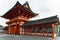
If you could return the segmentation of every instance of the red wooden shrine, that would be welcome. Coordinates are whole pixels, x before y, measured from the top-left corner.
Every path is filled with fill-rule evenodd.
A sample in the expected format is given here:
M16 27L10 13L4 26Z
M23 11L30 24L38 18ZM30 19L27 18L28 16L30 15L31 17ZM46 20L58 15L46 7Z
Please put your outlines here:
M8 23L8 29L10 34L20 34L21 27L19 27L25 23L23 22L31 21L28 19L36 16L39 14L37 14L32 12L27 1L26 2L26 3L22 5L17 1L17 3L6 13L1 17L3 17L10 20L11 21L6 22L7 25Z

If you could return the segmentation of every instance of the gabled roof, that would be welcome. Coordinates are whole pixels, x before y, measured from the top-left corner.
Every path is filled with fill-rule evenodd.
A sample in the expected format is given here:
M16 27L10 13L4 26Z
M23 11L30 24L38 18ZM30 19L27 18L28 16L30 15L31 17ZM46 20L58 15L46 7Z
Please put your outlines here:
M39 14L36 14L32 12L31 12L30 8L25 8L24 6L25 4L28 5L26 4L27 2L23 5L21 5L17 0L17 3L6 13L2 16L0 17L3 17L7 19L11 19L20 15L26 16L28 15L29 18L35 17L37 15ZM18 13L16 12L19 10L22 12L24 12L22 13ZM24 13L24 15L22 14ZM18 6L19 6L19 7L18 8ZM16 9L16 7L17 7L17 8Z
M50 17L42 19L37 20L24 23L22 26L28 26L40 24L51 23L55 22L59 22L59 18L57 16L53 16L51 17Z

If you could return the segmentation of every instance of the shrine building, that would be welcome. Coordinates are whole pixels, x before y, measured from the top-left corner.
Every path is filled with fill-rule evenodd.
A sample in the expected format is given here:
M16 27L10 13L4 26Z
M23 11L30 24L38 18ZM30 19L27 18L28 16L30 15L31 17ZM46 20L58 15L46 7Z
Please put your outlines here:
M17 2L8 12L1 16L2 17L10 20L5 23L9 25L8 26L4 28L4 33L8 34L19 35L31 35L40 36L41 34L42 37L47 36L51 36L53 38L57 36L58 32L58 28L59 18L58 19L57 15L45 18L37 20L32 21L30 20L29 19L34 17L38 15L39 14L37 14L33 12L32 11L29 6L29 3L26 1L27 2L22 5L17 1Z

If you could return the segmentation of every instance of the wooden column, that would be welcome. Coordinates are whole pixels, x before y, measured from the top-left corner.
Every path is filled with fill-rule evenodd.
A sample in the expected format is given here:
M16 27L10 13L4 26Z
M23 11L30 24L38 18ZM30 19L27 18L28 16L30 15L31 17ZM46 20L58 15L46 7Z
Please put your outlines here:
M8 30L9 34L11 34L10 30L10 26L8 26Z
M35 34L37 37L37 27L35 27L36 31L35 29Z
M24 27L24 34L25 36L26 28L26 27Z
M54 39L54 26L56 25L52 24L52 40Z
M24 31L23 30L23 27L21 33L22 31L22 36Z
M40 25L41 30L40 31L41 37L42 35L42 25Z
M47 37L48 35L48 30L49 30L47 26Z
M10 26L10 30L11 34L15 35L13 34L15 34L15 30L14 26Z
M44 40L44 25L42 23L42 39Z
M20 26L21 25L17 24L16 29L16 34L20 35Z
M30 27L30 33L32 36L32 27Z
M24 28L22 28L23 32L23 36L24 34Z
M21 29L20 31L21 26L22 25L18 24L19 28L18 26L19 31L19 35L21 35Z
M49 25L47 23L46 27L47 25L47 37L48 35L48 29L49 31L48 27Z
M12 33L13 29L12 31L12 26L9 26L9 30L11 35Z

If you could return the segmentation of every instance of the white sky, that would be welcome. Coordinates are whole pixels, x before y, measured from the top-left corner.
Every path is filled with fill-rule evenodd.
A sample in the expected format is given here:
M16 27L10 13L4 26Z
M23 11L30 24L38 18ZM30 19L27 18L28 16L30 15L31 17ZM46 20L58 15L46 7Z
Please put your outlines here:
M51 16L58 15L59 19L60 17L60 0L18 0L21 4L23 4L27 1L29 2L30 8L31 8L33 12L40 14L34 18L30 19L32 20L39 19ZM0 0L0 16L4 15L4 14L14 6L17 1L17 0ZM1 25L5 26L6 24L4 23L8 20L0 17L0 25Z

